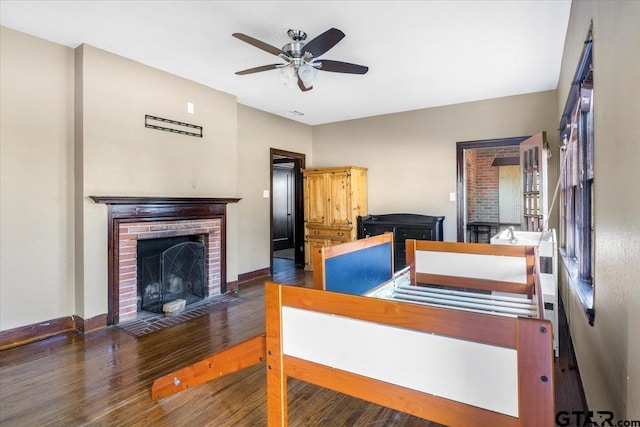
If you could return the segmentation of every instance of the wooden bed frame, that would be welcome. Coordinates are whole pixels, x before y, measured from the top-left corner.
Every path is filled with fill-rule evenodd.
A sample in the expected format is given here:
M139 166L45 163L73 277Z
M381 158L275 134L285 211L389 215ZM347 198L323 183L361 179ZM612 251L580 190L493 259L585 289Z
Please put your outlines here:
M266 312L266 333L225 350L191 366L156 380L152 388L152 399L157 399L267 360L267 382L268 426L287 426L287 378L292 377L429 420L448 425L553 426L554 420L553 358L550 322L541 319L505 317L354 295L343 289L332 291L294 287L268 282L265 286ZM342 271L339 280L353 280L351 275L356 274L373 287L376 280L361 275L360 265L373 259L386 259L386 255L373 254L393 241L389 234L322 249L322 269L314 269L315 287L331 287L336 277L330 266L350 270L345 263L351 258L357 264L351 273ZM393 274L392 251L389 257L390 268L375 269L381 275ZM514 285L498 281L498 290L513 289ZM470 280L477 290L492 287ZM415 273L415 277L432 281L430 277ZM518 287L527 294L528 282ZM420 243L416 242L417 251L422 251Z
M448 425L552 426L554 422L553 375L550 322L536 319L501 317L344 294L267 283L266 288L267 320L266 340L267 364L268 421L270 426L287 426L287 378L292 377L429 420ZM392 344L385 340L397 334L406 335ZM401 369L388 376L390 362ZM435 359L444 365L430 364L434 352L439 353ZM515 401L502 405L511 396ZM482 408L487 403L492 405L491 409ZM438 395L443 385L448 389ZM434 343L444 350L429 346ZM467 369L466 363L473 365L473 369Z

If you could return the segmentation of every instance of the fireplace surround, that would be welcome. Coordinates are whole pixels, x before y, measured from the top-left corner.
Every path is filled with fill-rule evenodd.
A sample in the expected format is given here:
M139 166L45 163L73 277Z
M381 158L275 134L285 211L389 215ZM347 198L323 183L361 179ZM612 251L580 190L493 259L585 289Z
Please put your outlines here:
M137 292L136 251L138 240L166 237L197 235L203 235L206 243L206 253L208 277L205 293L208 297L227 292L226 273L226 204L239 202L240 198L145 197L137 197L89 196L94 202L106 204L108 208L108 305L107 324L113 325L123 321L135 319L137 314Z

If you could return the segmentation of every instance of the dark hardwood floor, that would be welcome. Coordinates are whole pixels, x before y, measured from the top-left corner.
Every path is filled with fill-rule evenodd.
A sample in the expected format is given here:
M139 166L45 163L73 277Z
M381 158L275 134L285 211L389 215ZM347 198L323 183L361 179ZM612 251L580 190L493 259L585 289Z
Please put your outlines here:
M82 426L86 425L167 426L266 426L266 377L264 365L259 365L188 390L157 402L151 401L150 390L153 381L159 377L198 361L214 352L244 340L264 331L264 278L241 284L238 296L240 302L186 322L137 338L120 328L112 327L86 335L68 333L0 352L0 426ZM289 424L295 426L429 426L435 424L395 411L290 378L289 383ZM556 410L584 410L582 392L571 355L566 327L563 323L561 358L556 358ZM299 286L311 287L311 274L296 268L286 268L274 273L273 281Z

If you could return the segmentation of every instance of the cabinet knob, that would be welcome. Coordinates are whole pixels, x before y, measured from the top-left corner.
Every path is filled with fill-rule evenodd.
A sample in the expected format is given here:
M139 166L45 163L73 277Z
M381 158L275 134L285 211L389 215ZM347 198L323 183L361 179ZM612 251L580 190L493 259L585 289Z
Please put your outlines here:
M337 235L340 236L344 236L344 233L342 232L338 232Z

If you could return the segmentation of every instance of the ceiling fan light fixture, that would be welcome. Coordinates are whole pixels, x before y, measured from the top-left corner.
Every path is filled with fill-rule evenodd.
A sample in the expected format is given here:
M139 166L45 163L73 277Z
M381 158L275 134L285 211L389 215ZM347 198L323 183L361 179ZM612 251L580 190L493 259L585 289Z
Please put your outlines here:
M294 87L297 82L297 74L295 68L292 66L286 66L281 68L280 69L280 76L281 80L286 86L290 87Z
M298 75L301 80L306 88L310 88L317 79L318 70L314 67L306 63L305 63L299 67L298 71Z
M285 45L280 49L247 35L240 33L233 33L232 36L264 51L278 57L286 62L285 64L271 64L252 68L236 72L237 75L244 75L276 69L280 69L280 78L288 87L298 86L301 91L305 92L313 88L313 84L317 79L318 70L327 71L336 73L363 74L367 73L369 67L340 61L328 60L317 60L346 36L343 32L335 28L331 28L310 41L305 43L307 34L300 30L289 29L288 34L292 42Z

